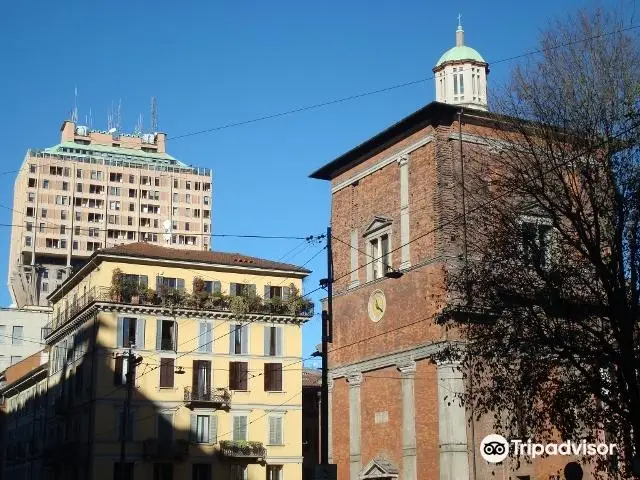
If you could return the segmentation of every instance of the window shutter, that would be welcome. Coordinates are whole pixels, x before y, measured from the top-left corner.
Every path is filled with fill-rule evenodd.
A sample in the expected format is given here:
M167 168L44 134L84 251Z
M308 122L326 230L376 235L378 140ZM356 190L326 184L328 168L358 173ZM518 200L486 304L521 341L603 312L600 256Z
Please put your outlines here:
M247 354L248 352L248 342L249 326L247 325L243 325L240 330L241 332L241 353L243 354Z
M114 385L121 385L122 383L123 371L123 357L118 355L115 359L114 376Z
M283 429L282 427L283 417L275 417L275 422L276 444L278 445L282 445L283 443Z
M271 367L272 363L265 363L264 366L264 391L270 391L271 389L271 374L272 372Z
M216 281L213 282L213 292L216 293L220 293L221 291L221 282L216 280Z
M276 355L278 356L282 356L283 354L283 328L281 327L277 327L275 328L276 336Z
M238 295L237 294L237 284L235 283L230 283L230 291L229 295L232 296Z
M237 380L236 363L234 362L230 362L229 365L229 389L231 390L235 390L236 388L236 378Z
M211 415L209 418L209 444L213 444L217 443L217 421L218 419L216 415Z
M185 289L185 282L183 278L177 278L177 289L180 291L184 291Z
M207 322L201 321L199 325L198 349L198 352L203 353L207 351L206 349L207 326Z
M290 295L290 287L283 287L282 290L282 299L283 301L287 301L289 299Z
M282 445L282 417L269 417L269 445Z
M230 324L230 329L229 340L230 338L229 347L229 351L230 355L235 353L234 346L235 344L236 326L235 324Z
M177 352L178 340L178 322L174 320L173 325L173 350Z
M240 362L238 363L239 369L239 389L242 390L248 390L247 381L248 370L248 366L247 362Z
M160 377L160 387L169 388L174 388L174 370L175 370L173 358L161 358Z
M210 322L205 322L206 329L206 333L205 340L206 340L205 351L211 353L213 349L212 323Z
M189 438L192 443L195 443L197 439L197 417L194 413L190 414L190 433Z
M254 284L249 284L248 290L249 294L255 295L257 294L256 285Z
M233 418L233 440L236 441L241 440L241 430L240 419L243 417L236 416L234 417Z
M166 387L167 380L166 377L166 358L161 358L160 361L160 387Z
M269 326L265 326L264 329L264 354L265 356L269 356L270 352L271 336L271 327Z
M282 364L278 364L273 364L272 369L272 385L275 391L283 391L282 378Z
M123 347L123 318L119 317L117 320L117 347Z
M270 296L271 286L269 285L265 285L264 288L264 300L269 299L272 297Z
M199 360L194 360L193 362L192 375L192 396L196 396L197 399L198 389L198 382Z
M161 350L161 340L162 324L162 320L158 319L157 319L156 342L156 350Z
M136 338L135 340L137 349L145 349L145 318L138 318L136 326Z
M144 275L140 275L139 278L139 286L146 289L147 287L148 289L148 276Z
M163 277L161 276L157 276L156 279L156 291L159 296L160 294L162 289L161 288L163 284Z

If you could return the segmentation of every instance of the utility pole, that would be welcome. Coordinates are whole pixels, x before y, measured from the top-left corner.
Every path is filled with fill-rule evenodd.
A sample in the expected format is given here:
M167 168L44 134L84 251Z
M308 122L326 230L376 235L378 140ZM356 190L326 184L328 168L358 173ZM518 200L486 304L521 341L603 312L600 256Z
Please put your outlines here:
M136 360L133 354L132 346L130 346L127 355L127 371L125 376L126 382L126 394L121 421L121 434L120 457L120 478L127 480L129 480L128 473L125 475L125 458L127 433L127 427L132 396L135 377L135 364Z
M327 278L320 281L321 286L326 286L327 292L327 309L322 311L322 348L321 346L322 368L321 405L321 440L320 465L316 468L314 480L335 480L337 477L337 469L335 464L329 464L328 452L329 448L329 408L328 403L329 396L328 387L328 344L332 342L332 312L333 314L332 301L333 269L332 254L332 233L330 225L327 229Z

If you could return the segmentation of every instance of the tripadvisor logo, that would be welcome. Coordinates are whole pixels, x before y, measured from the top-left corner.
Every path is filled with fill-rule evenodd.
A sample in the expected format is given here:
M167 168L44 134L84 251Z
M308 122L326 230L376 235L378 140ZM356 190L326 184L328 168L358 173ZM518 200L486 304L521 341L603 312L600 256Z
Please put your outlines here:
M545 444L537 443L533 443L531 440L525 441L518 439L509 441L503 436L496 434L490 434L483 439L480 445L480 452L482 457L489 463L501 463L511 452L516 456L528 456L532 459L545 455L584 456L593 456L598 455L605 456L614 454L617 447L616 444L597 443L588 443L584 439L578 442L569 441L565 441L561 443L549 443Z

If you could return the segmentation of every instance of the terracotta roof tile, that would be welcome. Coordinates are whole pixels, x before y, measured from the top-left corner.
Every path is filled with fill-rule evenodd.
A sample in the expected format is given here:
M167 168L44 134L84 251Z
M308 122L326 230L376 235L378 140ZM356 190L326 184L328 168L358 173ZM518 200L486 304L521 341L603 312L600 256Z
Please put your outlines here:
M312 369L306 368L302 370L302 383L303 387L320 387L322 384L321 372L316 369Z
M298 266L245 255L238 253L190 250L166 247L141 242L133 243L120 245L100 250L93 255L97 256L118 255L139 258L146 258L163 259L199 263L207 263L231 266L237 266L297 272L309 275L310 271Z

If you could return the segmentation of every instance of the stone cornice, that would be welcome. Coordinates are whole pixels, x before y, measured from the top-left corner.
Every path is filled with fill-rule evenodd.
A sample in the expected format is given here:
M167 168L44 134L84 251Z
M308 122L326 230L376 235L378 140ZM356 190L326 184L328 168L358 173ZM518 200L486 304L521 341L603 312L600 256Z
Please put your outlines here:
M371 174L380 169L394 162L401 162L404 157L408 160L408 154L429 143L434 140L434 135L429 135L411 144L400 151L395 153L380 160L373 165L361 172L336 185L332 189L332 194Z
M393 353L372 358L365 360L344 365L331 369L329 373L331 379L335 379L343 377L347 377L350 384L351 382L350 378L356 374L389 367L397 367L402 373L402 368L415 364L415 361L431 357L440 352L451 342L443 341L441 342L436 342Z
M211 319L227 321L238 320L246 322L261 322L302 325L311 317L297 317L274 314L247 314L237 315L232 312L211 310L199 310L180 307L172 307L160 305L138 305L99 301L91 304L79 312L72 320L57 328L46 338L47 343L53 343L83 323L95 314L103 312L123 313L133 315L148 315L173 318L177 317L186 318Z

